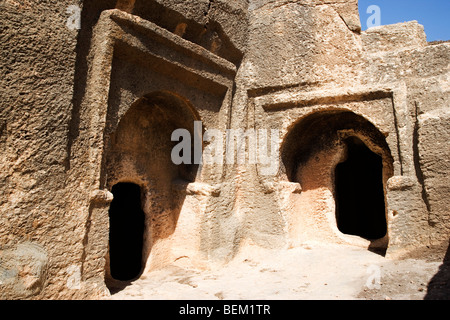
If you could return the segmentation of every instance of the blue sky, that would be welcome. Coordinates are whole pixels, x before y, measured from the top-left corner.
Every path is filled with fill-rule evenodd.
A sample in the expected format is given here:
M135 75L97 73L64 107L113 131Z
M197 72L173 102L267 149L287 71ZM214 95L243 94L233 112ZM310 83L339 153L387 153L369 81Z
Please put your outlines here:
M395 23L416 20L425 27L428 41L443 40L450 40L450 0L359 0L359 8L361 24L363 30L367 30L367 19L372 15L366 11L370 5L376 5L380 7L381 17L381 25L393 24Z

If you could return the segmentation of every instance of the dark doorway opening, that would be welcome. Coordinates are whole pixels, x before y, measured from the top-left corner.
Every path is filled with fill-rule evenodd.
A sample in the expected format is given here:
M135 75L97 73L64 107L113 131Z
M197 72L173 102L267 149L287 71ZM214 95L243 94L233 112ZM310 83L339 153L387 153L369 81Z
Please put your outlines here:
M359 236L369 240L373 240L383 238L387 232L387 227L383 186L382 173L383 169L382 158L373 152L359 139L355 137L350 137L344 141L347 147L347 157L345 161L337 165L335 171L336 213L337 224L339 229L342 233Z
M143 243L144 221L145 215L142 209L141 200L141 190L138 185L131 183L119 183L112 187L114 198L110 206L109 213L110 222L109 245L110 272L112 277L117 280L126 281L134 279L138 277L142 270L142 259Z

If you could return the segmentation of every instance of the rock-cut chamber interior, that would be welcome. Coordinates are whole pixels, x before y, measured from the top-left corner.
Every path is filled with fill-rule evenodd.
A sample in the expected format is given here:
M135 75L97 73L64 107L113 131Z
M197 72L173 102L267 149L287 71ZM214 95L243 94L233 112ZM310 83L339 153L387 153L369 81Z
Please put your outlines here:
M141 203L141 190L138 185L131 183L119 183L113 186L112 191L114 198L110 206L109 213L110 224L109 237L109 246L110 272L112 277L117 280L126 281L131 280L139 276L142 270L143 236L145 215Z
M378 155L372 152L361 140L355 137L350 137L344 141L346 148L346 159L337 165L335 171L336 218L338 227L340 231L346 234L357 235L367 239L378 239L384 237L387 231L387 225L385 211L385 206L382 177L382 158Z

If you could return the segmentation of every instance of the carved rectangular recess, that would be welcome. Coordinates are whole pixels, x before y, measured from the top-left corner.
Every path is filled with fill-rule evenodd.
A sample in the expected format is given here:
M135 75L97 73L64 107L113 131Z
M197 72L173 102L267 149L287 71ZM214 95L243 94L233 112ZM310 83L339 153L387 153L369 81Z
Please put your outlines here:
M347 110L363 116L375 125L385 136L395 161L394 166L398 174L403 173L405 164L403 157L404 149L408 149L408 143L400 139L399 126L405 126L409 124L398 123L397 107L403 107L403 93L402 88L387 85L379 86L359 86L340 88L321 88L313 89L300 84L280 88L256 89L248 90L254 109L255 128L269 127L280 129L282 137L287 133L296 120L313 113L332 110Z
M108 19L110 44L115 56L126 58L149 69L169 76L187 85L222 97L233 84L236 73L236 65L214 54L202 47L186 40L162 28L151 22L132 15L119 10L109 10L103 13L102 19Z

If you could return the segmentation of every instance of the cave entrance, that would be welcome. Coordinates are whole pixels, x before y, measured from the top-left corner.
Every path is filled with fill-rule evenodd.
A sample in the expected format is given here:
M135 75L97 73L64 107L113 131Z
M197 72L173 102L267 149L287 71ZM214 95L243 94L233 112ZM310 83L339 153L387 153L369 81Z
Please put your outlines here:
M356 235L366 239L373 240L383 238L387 232L387 225L385 211L385 204L383 186L383 167L382 158L378 155L372 152L361 140L355 137L350 137L343 141L346 144L347 152L346 160L337 165L335 171L336 214L338 228L343 234Z
M291 126L280 149L282 164L280 175L292 182L298 182L301 186L302 192L297 201L299 220L296 224L298 234L292 234L298 238L305 236L320 239L336 236L347 243L368 245L368 249L383 254L389 243L387 211L385 196L385 189L388 179L393 176L393 159L385 135L373 124L362 116L351 111L338 109L312 113L303 117ZM307 225L321 224L320 231L310 235Z
M112 191L114 198L110 205L109 214L110 223L109 242L109 255L110 273L112 277L117 280L126 281L134 279L138 277L142 271L143 267L142 258L144 225L145 215L142 209L141 200L141 189L138 185L131 183L118 183L112 187Z

